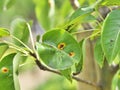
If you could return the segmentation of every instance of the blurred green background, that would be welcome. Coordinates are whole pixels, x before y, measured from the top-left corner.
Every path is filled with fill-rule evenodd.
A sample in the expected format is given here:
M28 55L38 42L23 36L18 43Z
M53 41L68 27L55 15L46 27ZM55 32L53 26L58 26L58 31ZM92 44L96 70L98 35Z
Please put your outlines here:
M43 9L43 16L47 9L49 9L49 6L47 7L44 5L47 0L16 0L14 4L7 10L0 11L0 27L4 27L10 29L10 25L13 20L17 18L23 18L27 20L27 21L32 20L33 22L33 33L37 33L38 34L44 32L41 30L50 29L49 27L47 28L43 25L43 29L42 29L40 24L42 24L44 23L40 22L41 20L41 18L39 18L39 13L38 11L41 9ZM20 74L19 76L20 82L21 88L22 86L21 90L76 90L76 85L77 85L75 81L72 82L74 83L71 83L63 77L53 74L51 74L47 75L48 79L44 79L47 77L44 77L40 76L39 78L42 78L42 80L40 79L36 79L39 77L34 76L37 74L38 74L37 76L41 75L46 76L44 71L40 71L40 73L38 73L39 71L39 69L36 70L35 64L30 64L34 62L29 62L29 60L28 59L26 66L20 70ZM70 5L69 0L65 0L64 2L61 0L55 0L56 5L55 9L56 11L54 17L53 15L54 21L45 23L48 25L50 23L52 27L58 25L56 24L61 24L69 15L68 13L73 10L71 6ZM32 85L31 87L31 84L36 83L37 81L37 85ZM46 22L45 18L43 18L43 22ZM36 8L39 8L37 12L36 10ZM0 3L2 4L1 2L4 2L4 0L1 1ZM27 80L29 79L35 79L33 80ZM38 15L36 15L37 13L38 12ZM52 24L54 23L55 25ZM40 85L39 83L40 81ZM24 87L25 86L27 87Z

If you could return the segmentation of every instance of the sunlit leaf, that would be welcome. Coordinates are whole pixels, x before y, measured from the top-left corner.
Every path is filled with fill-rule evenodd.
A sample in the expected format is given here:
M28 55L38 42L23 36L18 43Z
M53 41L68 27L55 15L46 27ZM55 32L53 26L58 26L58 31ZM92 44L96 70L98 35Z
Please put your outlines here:
M9 47L8 45L4 43L0 43L0 60L1 58Z
M11 35L10 34L8 30L4 28L0 28L0 37L3 37Z
M107 5L105 6L109 5L107 6L114 5L120 5L120 0L102 0L101 6L102 5Z
M20 90L20 86L18 76L18 71L20 62L21 62L27 58L24 56L21 55L23 54L17 53L14 58L13 61L13 79L14 77L13 81L14 79L14 84L15 90Z
M78 63L80 59L81 55L80 51L80 47L78 43L69 33L64 30L56 29L58 30L52 30L44 34L42 38L42 43L37 43L37 50L41 59L42 59L45 64L53 68L62 70L66 69L70 67L75 63Z
M16 19L12 22L11 27L13 37L14 36L20 40L24 43L27 43L29 39L29 32L27 24L27 22L23 19L18 18L20 19ZM14 39L13 40L16 45L21 45L21 43Z
M114 76L112 82L112 90L120 90L120 70L118 70L116 74Z
M115 10L111 12L107 17L104 22L103 27L101 38L102 43L102 47L106 57L109 63L111 63L115 58L120 50L119 48L120 46L120 10Z
M13 77L13 59L15 55L16 54L11 54L7 56L2 59L2 61L0 61L0 89L3 90L15 90L14 82Z

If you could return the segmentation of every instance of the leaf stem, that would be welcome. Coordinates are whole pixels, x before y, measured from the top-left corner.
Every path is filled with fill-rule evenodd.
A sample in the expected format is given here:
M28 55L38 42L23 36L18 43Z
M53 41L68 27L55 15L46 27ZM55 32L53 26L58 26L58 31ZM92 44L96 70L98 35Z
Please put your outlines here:
M29 53L35 57L33 58L37 58L35 59L40 60L39 56L35 48L35 46L33 38L32 31L30 26L28 22L27 24L30 35L31 42L32 44L33 52L31 53ZM34 53L36 54L33 54Z
M95 30L100 30L98 29L90 29L86 30L82 30L77 32L71 33L72 35L81 33L92 32Z
M35 50L34 46L35 46L33 38L32 31L30 26L28 22L27 25L29 31L31 42L33 50Z
M33 53L33 50L31 49L24 43L19 39L12 35L11 36L11 37L19 42L24 46L31 52Z
M19 51L23 53L28 54L28 52L22 48L19 47L12 43L5 40L3 40L3 42L8 44L12 46L9 46L9 47Z

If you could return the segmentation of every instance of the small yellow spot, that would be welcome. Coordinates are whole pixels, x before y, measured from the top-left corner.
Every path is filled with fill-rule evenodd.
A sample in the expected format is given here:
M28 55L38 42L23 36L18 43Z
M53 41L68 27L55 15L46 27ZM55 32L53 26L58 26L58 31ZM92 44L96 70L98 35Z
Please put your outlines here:
M2 73L6 73L10 70L8 68L4 67L1 69Z
M74 52L70 52L69 55L70 56L72 57L76 55L75 54Z
M62 43L58 44L58 49L63 50L66 45L65 43Z

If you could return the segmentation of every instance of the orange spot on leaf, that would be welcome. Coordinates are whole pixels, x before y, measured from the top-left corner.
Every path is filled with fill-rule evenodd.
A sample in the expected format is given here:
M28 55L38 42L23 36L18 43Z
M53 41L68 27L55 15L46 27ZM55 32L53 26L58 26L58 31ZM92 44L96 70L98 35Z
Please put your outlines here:
M1 69L2 73L6 73L10 70L8 68L4 67Z
M69 55L70 56L72 57L76 55L75 54L74 52L70 52Z
M65 43L61 43L59 44L58 45L58 49L62 50L62 48L63 50L66 45Z

